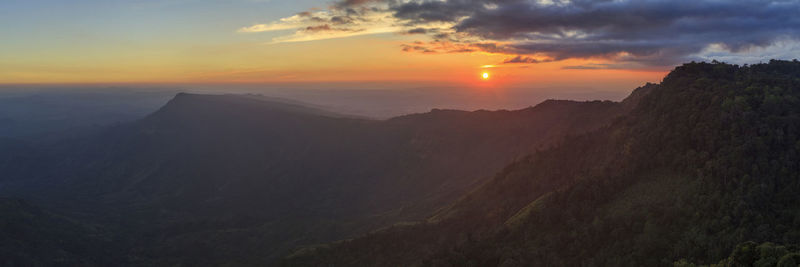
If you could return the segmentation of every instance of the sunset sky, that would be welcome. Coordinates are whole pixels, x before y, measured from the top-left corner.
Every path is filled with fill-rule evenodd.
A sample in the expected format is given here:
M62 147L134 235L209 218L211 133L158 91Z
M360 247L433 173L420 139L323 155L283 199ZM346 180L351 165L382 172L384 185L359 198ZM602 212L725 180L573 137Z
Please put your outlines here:
M657 81L674 66L686 61L715 59L735 63L755 63L773 58L790 59L799 57L800 5L797 1L610 1L505 0L483 1L350 0L338 1L300 0L73 0L4 0L0 4L0 84L47 83L255 83L344 82L441 83L475 86L579 86L597 84L612 86L630 86ZM483 72L492 74L486 82L480 78Z

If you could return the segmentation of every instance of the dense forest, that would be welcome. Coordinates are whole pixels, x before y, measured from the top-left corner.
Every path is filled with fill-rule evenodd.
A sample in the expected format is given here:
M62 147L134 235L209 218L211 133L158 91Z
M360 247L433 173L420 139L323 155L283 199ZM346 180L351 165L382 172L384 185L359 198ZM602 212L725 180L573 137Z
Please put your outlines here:
M555 147L535 153L508 166L478 188L424 221L411 224L399 224L353 239L303 248L284 258L283 265L393 266L652 266L720 264L724 266L796 266L796 247L756 243L800 244L800 157L800 62L772 60L768 63L740 66L721 63L690 63L676 68L659 84L651 84L639 89L646 91L634 109L608 126L590 133L568 138Z
M742 66L719 63L690 63L678 67L659 83L641 86L622 102L549 100L530 108L513 111L476 111L436 110L384 120L374 120L342 115L297 103L253 95L209 95L179 94L157 112L134 122L76 132L61 138L0 138L0 265L11 266L222 266L532 266L796 266L800 261L800 125L800 62L772 60L768 63Z
M731 252L730 256L720 261L719 263L706 265L712 267L735 266L744 266L767 267L775 266L780 267L796 267L800 261L800 247L793 245L785 246L767 242L760 244L750 241L737 245L735 249ZM693 263L683 259L674 263L674 267L689 267L706 266Z
M629 110L633 104L607 101L576 102L551 100L526 109L511 111L479 111L435 110L383 120L372 120L338 114L296 102L254 95L203 95L180 93L156 112L140 120L61 138L0 139L0 196L23 199L33 207L51 212L78 225L88 225L96 239L88 240L83 250L68 250L87 265L102 265L110 255L121 265L266 265L275 261L295 247L350 237L401 221L420 220L486 180L509 163L527 154L553 145L564 137L598 129ZM63 258L47 254L33 258L27 248L37 248L39 240L60 240L61 232L37 233L37 228L21 228L20 251L4 250L0 258L14 259L17 265L61 262ZM118 255L91 249L114 243ZM1 214L10 220L22 215L8 211Z
M65 217L49 212L18 199L0 198L0 242L0 265L7 266L49 266L53 265L66 266L113 265L124 258L123 249L112 241L113 234L103 231L101 227L81 223Z

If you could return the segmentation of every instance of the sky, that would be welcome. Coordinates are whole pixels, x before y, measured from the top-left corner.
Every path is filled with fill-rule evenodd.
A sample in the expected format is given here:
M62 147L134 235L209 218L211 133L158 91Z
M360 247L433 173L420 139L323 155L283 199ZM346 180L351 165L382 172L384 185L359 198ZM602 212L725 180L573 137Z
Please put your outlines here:
M658 82L671 68L684 62L717 60L739 64L765 62L772 58L783 59L800 58L800 1L722 0L329 0L71 0L2 0L0 4L0 84L135 84L186 83L198 84L259 83L271 84L316 83L439 85L485 88L591 87L600 90L630 90L646 82ZM490 79L481 79L483 73L489 73Z

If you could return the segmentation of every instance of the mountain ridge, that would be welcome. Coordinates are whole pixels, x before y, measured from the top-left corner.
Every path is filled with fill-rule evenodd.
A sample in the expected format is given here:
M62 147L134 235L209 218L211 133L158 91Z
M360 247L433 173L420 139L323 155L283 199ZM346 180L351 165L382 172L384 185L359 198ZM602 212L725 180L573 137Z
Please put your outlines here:
M639 103L630 113L591 133L568 138L558 146L535 153L506 167L493 178L432 216L428 221L394 226L349 240L299 250L284 259L283 265L302 266L325 264L372 266L499 266L668 266L679 260L704 264L720 262L740 242L750 240L796 244L798 240L796 213L800 202L791 192L798 187L796 164L800 112L797 108L800 83L800 64L796 61L772 61L766 64L740 66L717 63L690 63L678 67L659 84L645 86L646 96L630 98Z
M44 146L32 144L30 157L12 153L11 159L23 162L1 166L11 175L0 182L0 194L32 199L46 207L77 216L83 220L100 222L114 229L128 229L124 243L131 244L139 264L213 264L253 262L268 263L294 246L338 239L400 221L421 219L471 188L514 159L551 145L567 135L576 134L607 124L623 112L622 104L614 102L553 102L540 107L516 111L432 112L382 120L355 118L325 112L293 103L284 103L258 96L210 95L179 94L159 110L138 121L115 126L82 138L75 138ZM196 245L213 239L218 248ZM206 255L192 260L186 255Z

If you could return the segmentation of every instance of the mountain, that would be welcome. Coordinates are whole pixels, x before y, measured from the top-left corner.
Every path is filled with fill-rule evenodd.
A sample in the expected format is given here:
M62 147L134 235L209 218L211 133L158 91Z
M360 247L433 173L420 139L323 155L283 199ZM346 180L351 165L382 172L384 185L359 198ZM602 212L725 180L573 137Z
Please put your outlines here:
M46 137L59 138L69 134L76 134L94 130L110 125L137 120L157 109L169 100L174 93L162 92L150 92L136 89L122 88L85 89L65 88L46 90L30 88L14 93L15 89L6 87L0 85L0 138L11 138L40 139Z
M56 215L19 199L5 198L0 198L0 254L0 263L5 266L74 266L112 265L123 257L122 250L111 242L111 235L94 226L82 224L62 216Z
M716 266L773 266L782 267L797 266L800 261L800 248L796 245L791 245L785 246L767 242L760 244L750 241L739 244L731 253L730 256L720 261ZM673 265L677 267L693 267L700 266L683 259Z
M800 244L800 164L800 62L773 60L766 64L740 66L721 63L690 63L676 68L659 84L646 85L646 94L637 95L635 108L609 125L585 134L568 138L558 145L515 161L480 186L424 220L391 226L356 238L301 249L284 258L283 265L290 266L658 266L722 263L726 266L750 266L774 266L780 261L790 265L795 256L782 257L797 248L777 248L773 245L754 246L763 242Z
M533 152L553 146L566 136L577 135L603 127L629 111L633 100L620 103L605 101L580 102L551 100L526 109L513 111L476 111L436 110L384 120L371 120L336 114L301 103L252 95L203 95L180 93L156 112L138 121L121 124L83 136L73 136L60 141L6 140L0 144L14 149L0 151L0 195L27 199L80 221L104 226L116 234L116 242L125 244L131 265L261 265L269 263L295 246L331 241L359 234L401 221L420 220L482 183L506 165Z

